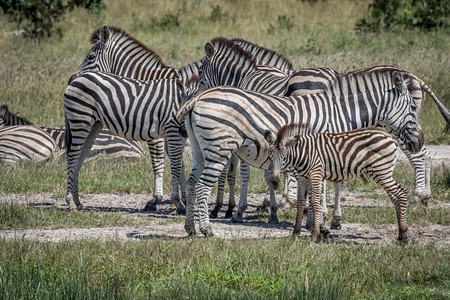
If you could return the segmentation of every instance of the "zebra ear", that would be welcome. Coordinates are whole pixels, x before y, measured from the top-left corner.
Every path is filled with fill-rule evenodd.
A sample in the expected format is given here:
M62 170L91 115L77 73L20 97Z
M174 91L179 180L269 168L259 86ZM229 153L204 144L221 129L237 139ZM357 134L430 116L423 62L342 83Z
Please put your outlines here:
M264 135L265 140L270 144L273 144L275 139L274 138L274 137L271 131L269 130L265 130Z
M214 46L211 42L207 42L204 47L205 51L207 57L210 58L214 55L215 51L215 47Z
M106 44L108 42L110 35L110 30L108 26L106 25L104 25L101 29L99 33L99 37L101 42L104 44Z

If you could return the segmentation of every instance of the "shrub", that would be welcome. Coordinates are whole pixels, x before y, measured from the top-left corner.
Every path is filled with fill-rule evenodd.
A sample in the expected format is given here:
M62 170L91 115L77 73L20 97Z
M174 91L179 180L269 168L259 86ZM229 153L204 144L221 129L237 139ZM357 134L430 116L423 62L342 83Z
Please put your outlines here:
M450 24L449 22L450 12L450 1L432 0L375 0L369 6L369 15L359 20L356 25L357 30L368 31L377 31L381 29L390 29L396 26L402 26L408 28L418 28L427 30L439 28L448 28Z
M63 18L64 15L67 10L71 11L76 7L83 7L87 9L91 12L99 11L105 8L103 0L70 0L66 1L60 0L0 0L0 6L5 14L8 14L11 18L11 20L19 25L22 25L25 32L25 36L36 39L44 37L50 37L54 31L54 25ZM58 36L62 36L61 30L57 30Z

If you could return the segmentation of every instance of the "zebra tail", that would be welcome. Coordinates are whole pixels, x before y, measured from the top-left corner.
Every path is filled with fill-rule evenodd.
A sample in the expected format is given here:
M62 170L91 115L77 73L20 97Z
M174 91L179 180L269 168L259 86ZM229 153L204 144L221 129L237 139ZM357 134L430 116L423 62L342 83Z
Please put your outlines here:
M420 79L420 83L421 89L429 94L436 104L438 108L445 120L447 124L444 130L445 135L446 134L450 132L450 110L446 108L444 104L440 101L427 84L421 80Z
M182 121L185 117L193 108L199 97L194 97L192 98L181 106L181 108L177 111L176 116L176 117L178 121Z
M71 148L72 142L72 137L70 128L70 124L68 120L66 113L65 115L65 142L67 151L68 153Z

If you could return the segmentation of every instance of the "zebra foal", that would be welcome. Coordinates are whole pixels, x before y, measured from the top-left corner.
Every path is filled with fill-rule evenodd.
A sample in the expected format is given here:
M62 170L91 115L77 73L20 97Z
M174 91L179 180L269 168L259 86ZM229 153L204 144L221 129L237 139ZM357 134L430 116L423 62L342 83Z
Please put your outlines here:
M316 133L309 126L302 124L291 124L282 127L278 132L275 139L271 131L267 130L265 134L266 141L270 144L269 156L271 173L271 181L274 188L278 188L280 181L280 173L284 168L289 167L293 168L298 179L303 176L308 179L310 188L310 201L313 211L313 225L312 234L313 238L329 238L329 231L323 224L319 224L319 207L323 180L329 180L335 182L341 182L352 179L362 174L366 175L382 186L390 197L395 207L399 229L398 240L402 242L407 242L407 231L406 212L408 195L407 190L394 181L392 175L398 156L397 150L398 146L396 141L387 133L379 129L373 128L364 128L341 133ZM299 234L305 205L305 198L299 196L297 202L297 214L293 234ZM301 195L300 190L297 195Z

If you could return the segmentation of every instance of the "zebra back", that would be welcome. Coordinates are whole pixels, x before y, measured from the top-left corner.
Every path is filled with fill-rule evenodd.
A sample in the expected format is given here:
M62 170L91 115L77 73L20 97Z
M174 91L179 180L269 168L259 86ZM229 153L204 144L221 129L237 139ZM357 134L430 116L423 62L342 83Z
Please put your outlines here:
M276 141L271 148L269 157L283 157L287 161L281 162L286 167L294 167L296 171L299 175L306 176L312 172L315 172L317 167L322 168L323 174L323 179L335 181L344 181L358 176L362 174L366 171L368 166L372 168L385 171L389 169L392 172L397 159L397 143L389 134L382 130L373 127L369 128L361 128L350 131L339 133L319 133L312 131L308 125L302 124L290 124L284 126L278 131ZM273 152L280 151L278 156ZM376 167L371 166L376 161Z

